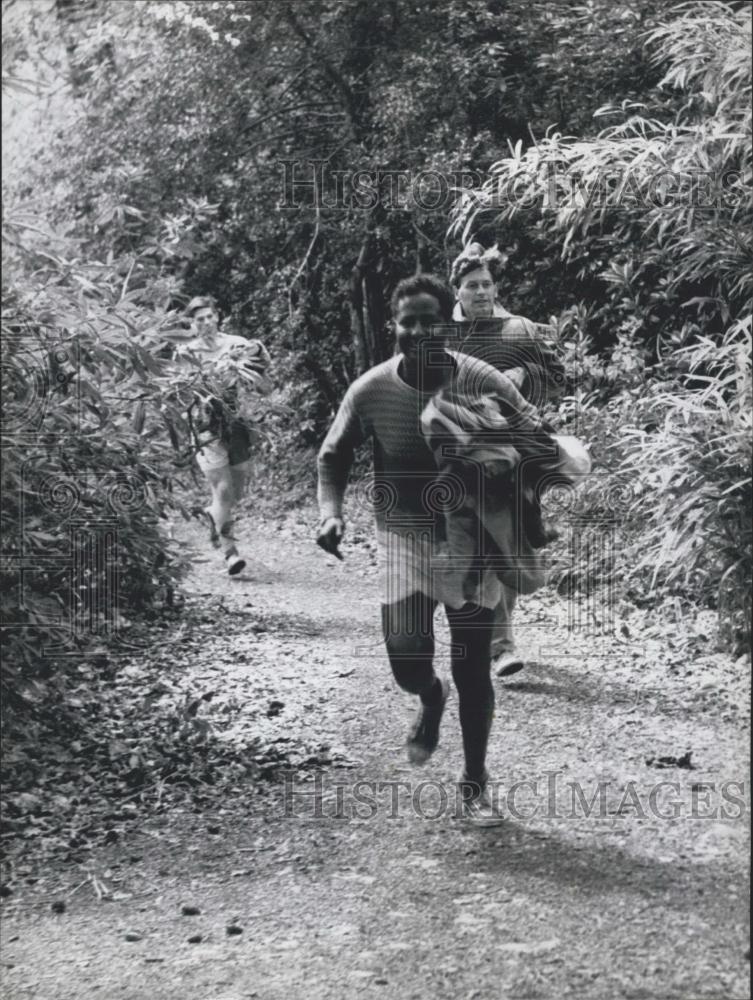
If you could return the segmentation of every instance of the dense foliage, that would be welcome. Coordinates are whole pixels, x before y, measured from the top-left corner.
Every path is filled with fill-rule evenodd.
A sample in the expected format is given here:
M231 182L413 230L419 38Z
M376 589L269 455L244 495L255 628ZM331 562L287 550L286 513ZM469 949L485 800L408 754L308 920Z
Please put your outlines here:
M554 315L571 375L571 391L556 419L592 443L598 471L576 502L585 521L617 523L619 541L609 558L583 556L568 581L625 580L636 598L676 595L721 607L726 637L736 644L749 631L750 610L742 596L750 567L750 103L749 4L589 0L580 6L521 0L453 0L439 7L402 0L330 2L77 2L5 0L5 86L11 102L7 120L4 306L6 412L4 613L26 677L40 673L39 648L61 644L55 613L78 642L100 639L115 620L91 603L118 588L118 606L125 617L170 589L181 568L168 536L170 514L179 508L191 450L190 402L212 391L205 374L177 377L168 362L179 309L192 294L215 294L230 330L262 338L275 357L278 408L258 417L276 427L265 446L276 489L296 481L298 499L309 489L296 456L316 445L349 380L392 351L386 303L395 281L419 267L443 273L465 234L500 243L507 256L504 304L541 322ZM91 551L74 559L76 523L106 526L117 520L117 553L99 563ZM17 692L21 668L12 666L7 684Z
M573 350L574 380L590 382L591 394L564 415L580 420L579 433L599 443L598 458L608 472L608 490L620 476L632 492L615 513L623 522L619 577L652 596L658 588L720 605L726 634L738 643L750 636L750 571L753 548L751 489L751 329L753 218L751 179L751 120L750 7L734 10L717 4L697 3L679 6L675 18L651 31L646 39L655 64L664 70L661 86L682 93L682 102L671 118L649 116L651 104L604 106L597 114L622 119L592 138L573 139L556 132L494 164L484 185L458 205L456 228L463 227L466 235L480 227L522 226L558 248L563 265L579 282L592 281L600 291L560 318L563 336L612 349L603 368ZM587 485L579 513L593 514L604 506L603 482L597 475Z
M221 397L227 373L187 361L179 367L173 360L175 343L186 337L180 319L153 300L159 285L159 248L149 248L134 279L139 258L82 261L75 242L37 229L21 216L9 216L3 230L9 271L23 275L22 262L32 269L33 282L23 276L3 292L3 462L2 466L3 524L2 610L4 648L3 688L14 700L35 698L41 680L54 676L61 659L115 641L128 648L128 627L133 615L172 598L173 586L183 573L185 558L171 540L171 519L189 513L183 500L197 426L210 397ZM261 437L270 408L267 403L255 422Z
M512 142L527 142L556 122L579 133L589 130L597 101L640 95L659 76L645 57L642 34L671 5L633 0L615 5L601 0L570 10L543 3L454 0L440 10L399 0L377 6L364 0L341 3L200 3L105 5L79 23L71 73L87 77L76 100L56 108L62 137L40 136L32 182L28 171L14 189L18 198L35 196L96 248L129 253L158 237L166 225L192 214L196 203L213 206L175 260L171 293L179 300L193 293L213 293L238 328L262 337L277 357L287 383L295 383L298 441L315 444L348 380L392 351L385 305L394 283L417 267L447 271L446 226L456 187L480 183L484 171ZM48 52L60 28L40 19L28 44ZM566 296L525 303L536 320L573 300Z

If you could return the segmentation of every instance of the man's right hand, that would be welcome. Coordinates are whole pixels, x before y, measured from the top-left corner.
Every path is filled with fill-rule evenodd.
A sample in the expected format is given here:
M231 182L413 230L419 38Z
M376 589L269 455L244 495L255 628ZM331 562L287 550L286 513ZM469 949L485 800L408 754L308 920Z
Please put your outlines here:
M338 549L344 533L344 522L342 518L338 517L330 517L325 519L320 523L316 538L317 544L323 549L337 558L343 561L343 556Z

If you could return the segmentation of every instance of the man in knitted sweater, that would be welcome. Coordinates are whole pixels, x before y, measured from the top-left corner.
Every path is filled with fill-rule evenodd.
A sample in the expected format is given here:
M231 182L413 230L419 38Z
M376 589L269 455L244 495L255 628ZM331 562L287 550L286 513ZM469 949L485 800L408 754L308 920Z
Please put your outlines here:
M490 675L492 627L501 589L497 575L479 560L470 586L466 572L462 580L436 564L436 541L443 508L431 500L438 469L420 426L421 413L432 396L445 385L469 398L492 397L508 423L510 442L523 453L554 457L558 450L534 407L526 402L510 379L481 360L446 350L437 334L451 319L452 298L445 284L430 275L419 275L399 283L393 296L392 305L399 354L366 372L348 390L318 455L320 520L317 542L337 556L344 529L342 505L355 448L369 438L373 442L375 515L380 567L383 635L393 674L400 687L418 696L422 707L406 742L410 761L423 764L436 748L449 685L434 674L433 616L438 603L444 604L451 631L453 679L458 692L465 769L459 785L463 812L473 822L484 827L500 823L500 814L489 794L486 754L494 707L494 693Z

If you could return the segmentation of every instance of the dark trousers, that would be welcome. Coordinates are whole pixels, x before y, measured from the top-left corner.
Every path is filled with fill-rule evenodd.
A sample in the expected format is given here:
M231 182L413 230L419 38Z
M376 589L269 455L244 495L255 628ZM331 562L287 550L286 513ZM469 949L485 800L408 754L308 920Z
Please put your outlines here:
M457 610L445 606L451 634L451 667L459 701L459 714L465 758L465 775L471 781L480 781L484 778L486 752L494 710L494 691L490 675L491 657L490 647L495 610L469 604ZM389 605L382 605L382 627L388 655L395 680L401 688L419 696L424 704L430 704L442 694L433 666L434 646L433 617L437 602L420 592L415 592L407 598Z

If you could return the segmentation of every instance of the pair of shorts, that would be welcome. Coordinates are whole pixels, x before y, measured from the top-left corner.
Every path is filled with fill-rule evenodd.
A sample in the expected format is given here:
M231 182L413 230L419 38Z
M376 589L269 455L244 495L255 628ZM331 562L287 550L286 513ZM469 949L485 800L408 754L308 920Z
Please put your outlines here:
M248 429L242 420L236 420L231 424L229 438L227 443L218 439L208 442L196 454L196 460L201 471L205 473L227 467L237 466L249 460L251 456L251 437Z
M196 454L196 460L199 467L203 473L218 470L230 466L230 457L227 447L219 441L215 441L203 446Z
M387 605L401 601L417 591L456 611L468 603L494 609L499 602L502 591L501 584L493 569L481 566L470 569L470 560L454 557L451 548L435 540L431 531L422 530L395 532L377 524L377 546L380 584L380 603Z

